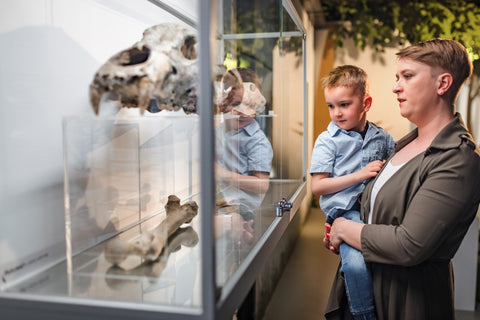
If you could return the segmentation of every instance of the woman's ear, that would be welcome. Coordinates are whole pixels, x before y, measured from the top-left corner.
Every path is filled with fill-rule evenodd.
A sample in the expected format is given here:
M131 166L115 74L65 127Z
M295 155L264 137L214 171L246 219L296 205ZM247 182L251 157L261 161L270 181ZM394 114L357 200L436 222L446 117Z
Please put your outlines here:
M449 73L443 73L438 76L438 85L437 94L441 96L445 94L451 86L453 82L453 78L451 74Z
M370 107L371 107L372 103L373 100L371 96L366 96L364 99L364 109L365 111L369 111Z

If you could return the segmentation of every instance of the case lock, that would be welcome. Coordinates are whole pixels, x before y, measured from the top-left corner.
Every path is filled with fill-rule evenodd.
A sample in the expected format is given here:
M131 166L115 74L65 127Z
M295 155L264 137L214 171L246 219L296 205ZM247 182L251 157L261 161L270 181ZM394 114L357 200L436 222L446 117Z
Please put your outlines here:
M281 198L283 199L279 202L278 203L276 209L276 216L278 217L282 217L284 211L290 211L293 205L292 206L292 202L288 201L284 198Z

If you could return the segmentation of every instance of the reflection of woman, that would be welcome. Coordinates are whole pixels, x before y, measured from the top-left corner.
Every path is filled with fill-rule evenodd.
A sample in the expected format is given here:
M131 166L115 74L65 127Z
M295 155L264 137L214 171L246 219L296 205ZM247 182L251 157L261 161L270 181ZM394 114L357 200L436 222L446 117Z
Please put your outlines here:
M365 189L362 199L362 213L367 224L350 221L342 218L337 219L324 239L325 245L335 252L343 241L362 251L366 262L370 263L373 281L376 308L379 319L454 319L452 268L451 260L475 216L480 199L480 152L464 125L459 115L454 113L454 104L460 88L471 73L472 67L465 48L455 41L437 39L412 45L398 52L397 81L392 91L397 94L401 115L415 124L417 128L397 143L397 148L380 173ZM348 310L345 305L342 275L337 274L326 313L327 319L347 319Z
M241 215L247 220L253 219L256 210L260 205L269 186L269 173L271 169L271 163L273 156L273 151L269 141L254 118L255 114L264 110L265 99L260 92L261 87L257 76L252 70L244 68L238 68L229 71L223 76L218 101L219 108L224 114L225 121L216 131L216 173L221 191L228 204L239 206Z

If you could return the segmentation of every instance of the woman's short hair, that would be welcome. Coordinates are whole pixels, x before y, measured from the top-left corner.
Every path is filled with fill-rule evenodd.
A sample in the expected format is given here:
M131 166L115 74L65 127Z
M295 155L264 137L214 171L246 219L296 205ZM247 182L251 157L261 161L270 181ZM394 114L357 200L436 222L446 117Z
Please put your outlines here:
M453 105L457 97L461 87L472 73L473 67L469 56L464 46L455 40L437 38L431 40L419 42L400 50L397 54L398 58L408 58L418 62L426 64L432 67L439 67L448 73L452 75L453 82L450 88L444 95L447 102Z

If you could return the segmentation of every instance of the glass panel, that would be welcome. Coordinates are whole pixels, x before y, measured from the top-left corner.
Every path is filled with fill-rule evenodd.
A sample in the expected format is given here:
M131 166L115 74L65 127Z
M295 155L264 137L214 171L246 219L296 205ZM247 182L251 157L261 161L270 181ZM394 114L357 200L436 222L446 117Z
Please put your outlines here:
M296 24L295 23L293 19L285 8L283 8L283 16L282 14L283 20L283 32L299 32L300 30Z
M273 104L275 113L279 115L279 124L273 130L273 139L282 142L275 145L275 157L279 159L280 163L278 171L278 178L284 180L301 180L303 177L303 158L299 156L303 151L303 90L304 86L303 79L303 70L302 37L282 37L280 41L280 45L278 50L274 51L273 58L273 64L274 68L273 77Z
M113 55L130 47L140 40L145 30L159 23L174 23L194 33L192 26L151 1L96 0L86 1L66 1L6 0L2 5L0 25L1 60L12 62L2 67L0 101L6 107L0 110L0 146L6 151L1 160L0 206L2 221L0 228L0 252L0 296L21 299L23 294L35 296L35 300L78 302L77 298L100 299L102 306L118 307L119 301L138 302L138 309L172 311L167 306L176 306L180 313L199 314L202 308L201 254L199 242L201 213L191 201L199 205L201 147L199 141L199 115L180 111L145 112L142 116L136 108L120 108L120 98L126 91L104 95L100 101L100 116L95 116L89 101L89 87L97 70ZM128 75L125 69L152 60L154 51L161 45L149 43L156 48L137 50L138 55L121 54L122 60L110 74L116 80L129 79L120 88L139 80L134 71ZM196 59L183 59L186 67L175 65L167 70L176 70L162 77L152 74L155 84L164 79L163 85L186 69L196 81ZM180 11L188 5L190 10L185 12L191 19L197 1L177 1L169 6ZM165 56L174 47L162 44L166 51L145 70L174 62ZM182 32L170 34L173 39L183 39ZM118 89L115 83L105 91Z
M223 2L223 16L224 34L246 34L255 33L278 32L280 27L280 22L279 17L281 5L281 1L275 0L250 1L234 0L219 0Z
M223 39L218 46L220 56L215 95L216 115L215 121L216 133L216 158L217 208L215 218L217 242L217 283L220 287L224 285L251 251L276 217L276 205L284 198L289 199L304 180L303 159L303 70L302 37L293 21L282 7L282 1L223 1L224 29ZM292 32L284 33L282 28ZM256 21L261 17L261 23Z
M194 219L191 224L178 228L196 216L173 210L166 212L166 204L174 203L168 195L177 195L182 204L192 200L198 203L199 183L198 117L161 115L152 118L70 117L64 121L67 196L66 200L67 242L67 261L9 288L9 292L27 291L33 293L71 296L180 306L200 308L200 247L198 243L199 218ZM178 217L184 220L176 222Z

